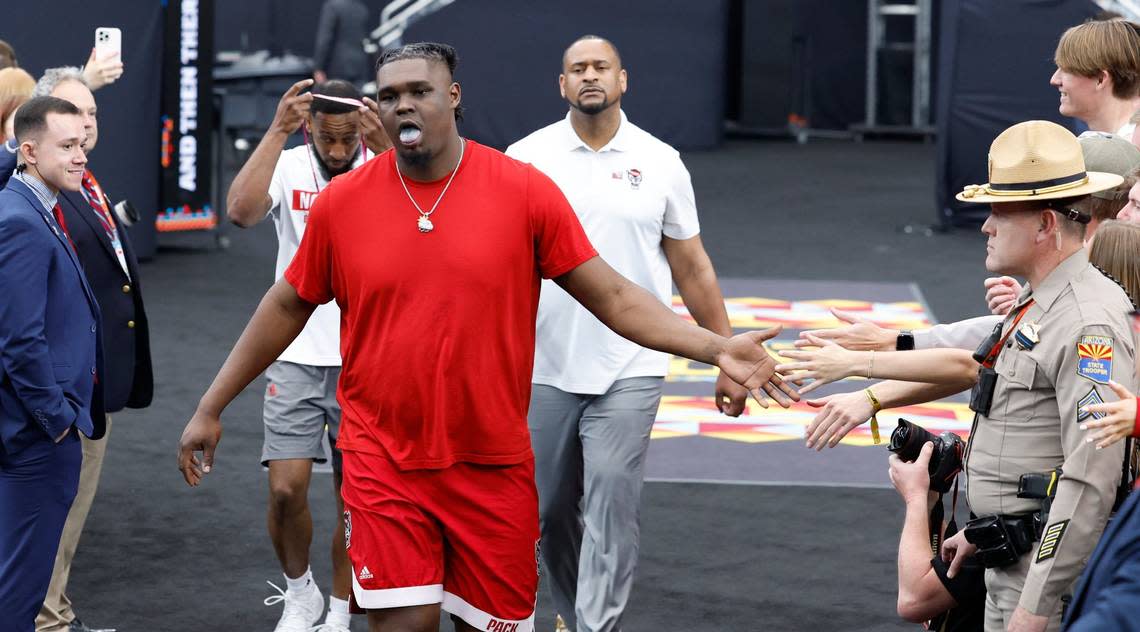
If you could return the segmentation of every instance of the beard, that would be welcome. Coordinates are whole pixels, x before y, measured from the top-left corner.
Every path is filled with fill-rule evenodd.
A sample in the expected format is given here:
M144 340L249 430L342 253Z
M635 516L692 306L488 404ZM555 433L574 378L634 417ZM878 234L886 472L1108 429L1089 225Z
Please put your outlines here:
M410 167L420 168L428 166L434 157L434 153L430 150L422 146L417 150L409 150L401 146L397 145L397 153L406 165Z
M596 102L587 104L583 104L579 101L570 101L570 106L586 115L596 115L602 113L614 104L607 95L601 102Z
M352 169L354 164L361 153L361 146L358 145L357 150L350 159L346 162L344 167L337 169L333 169L326 163L317 150L315 144L310 143L309 147L312 155L315 159L319 172L326 182L331 181L333 177L346 173Z

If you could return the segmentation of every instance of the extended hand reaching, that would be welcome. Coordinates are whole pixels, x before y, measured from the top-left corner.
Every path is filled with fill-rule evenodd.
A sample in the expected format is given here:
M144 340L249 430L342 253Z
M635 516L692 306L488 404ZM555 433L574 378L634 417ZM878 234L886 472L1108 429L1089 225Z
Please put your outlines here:
M825 447L835 447L852 430L868 420L874 412L871 402L863 391L848 393L839 393L807 401L808 406L822 408L806 429L806 446L818 451Z
M800 339L794 342L795 347L812 347L818 345L810 341L811 337L832 341L844 348L851 350L867 350L890 351L896 350L898 330L886 329L866 319L845 311L833 308L831 312L834 317L848 325L827 329L807 330L800 333Z
M785 363L775 366L776 370L786 375L789 381L801 386L808 379L814 380L799 390L802 395L824 385L854 375L861 374L859 370L870 369L866 365L866 358L874 352L850 351L833 341L827 340L808 334L805 342L817 349L809 349L805 346L798 350L791 350L780 352L781 357L799 361L791 363Z
M734 381L745 387L762 407L767 408L768 403L765 393L786 409L794 402L799 400L799 393L775 371L776 362L768 353L763 343L779 334L782 328L778 326L770 329L749 332L732 337L718 357L717 366Z
M1136 425L1137 411L1137 397L1126 388L1114 381L1109 381L1109 386L1120 399L1116 401L1086 406L1080 411L1106 415L1100 419L1090 418L1079 427L1083 430L1099 429L1099 432L1091 433L1087 441L1096 443L1096 448L1101 449L1109 446L1131 435Z

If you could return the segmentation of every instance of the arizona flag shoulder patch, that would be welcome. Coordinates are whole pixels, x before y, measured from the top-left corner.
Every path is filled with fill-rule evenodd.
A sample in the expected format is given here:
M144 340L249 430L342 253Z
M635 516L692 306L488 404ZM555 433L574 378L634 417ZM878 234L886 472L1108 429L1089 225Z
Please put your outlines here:
M1112 375L1113 341L1112 337L1098 336L1081 336L1077 344L1077 353L1078 357L1077 374L1100 384L1107 384Z

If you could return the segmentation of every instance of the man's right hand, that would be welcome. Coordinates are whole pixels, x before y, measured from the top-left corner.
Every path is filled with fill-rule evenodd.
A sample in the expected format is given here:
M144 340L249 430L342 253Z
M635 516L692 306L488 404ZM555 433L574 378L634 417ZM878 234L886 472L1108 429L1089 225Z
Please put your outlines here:
M896 351L899 330L883 328L868 320L842 310L831 308L831 312L833 316L846 325L828 329L802 331L798 340L793 343L797 347L809 347L816 346L809 338L813 336L820 339L832 341L846 349L854 351Z
M197 486L204 475L210 472L213 464L215 450L221 438L222 426L219 416L197 411L187 424L180 440L178 459L179 468L189 486ZM195 454L202 451L201 461Z
M1004 316L1015 306L1022 289L1019 283L1011 277L1003 276L987 278L984 282L987 304L993 314Z
M968 542L965 537L965 530L961 530L950 538L944 541L942 548L941 555L943 561L949 563L947 576L954 579L965 560L975 554L977 549L976 545Z
M301 91L313 85L313 79L305 79L295 83L285 92L278 105L271 129L289 135L296 132L309 115L313 97L310 91L300 95Z

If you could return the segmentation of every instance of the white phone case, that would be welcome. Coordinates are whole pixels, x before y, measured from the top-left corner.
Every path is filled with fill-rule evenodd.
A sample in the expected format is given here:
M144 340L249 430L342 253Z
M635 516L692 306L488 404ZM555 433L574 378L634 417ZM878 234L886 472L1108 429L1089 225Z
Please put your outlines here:
M95 32L95 43L96 59L102 60L117 54L121 55L122 51L121 32L120 28L110 27L98 27Z

